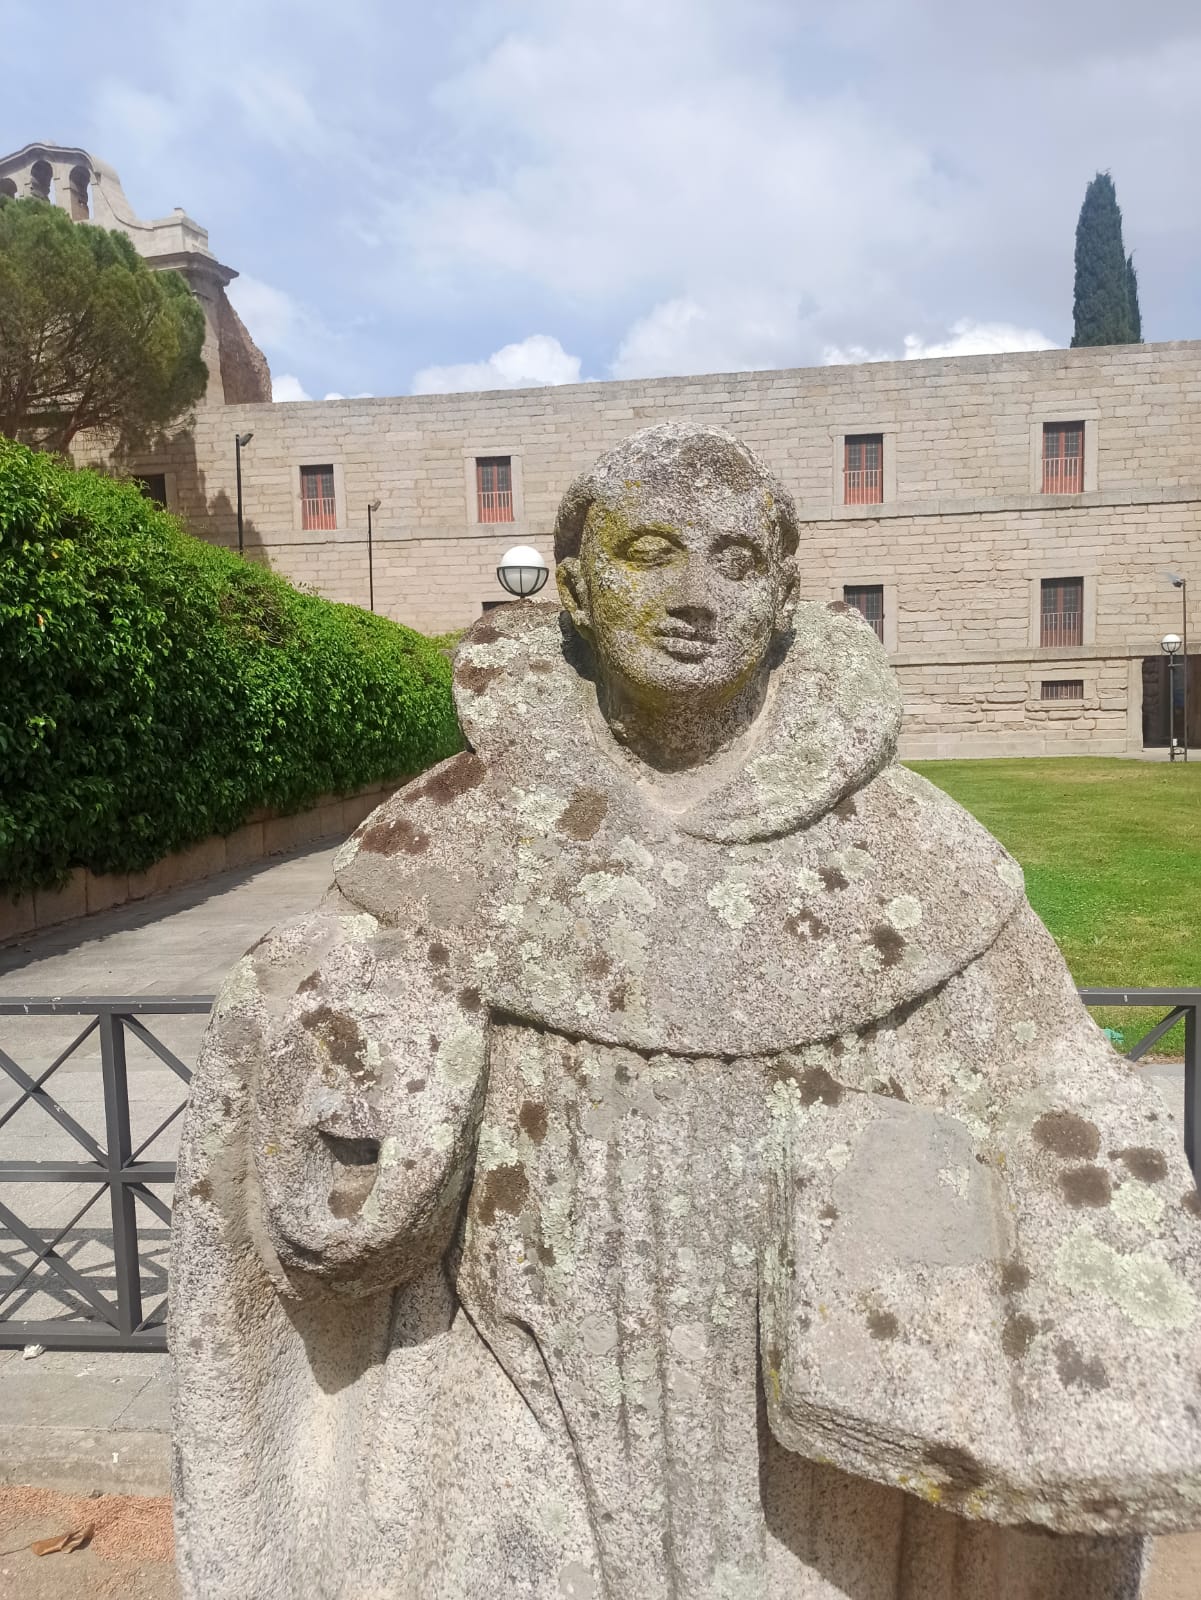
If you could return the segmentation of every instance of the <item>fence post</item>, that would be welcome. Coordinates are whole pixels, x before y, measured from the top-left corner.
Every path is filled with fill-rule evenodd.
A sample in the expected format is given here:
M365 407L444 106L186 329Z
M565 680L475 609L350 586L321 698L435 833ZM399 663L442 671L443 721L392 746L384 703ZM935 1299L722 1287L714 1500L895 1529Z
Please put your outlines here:
M123 1176L132 1155L124 1029L123 1017L107 1009L100 1014L99 1025L106 1128L106 1150L113 1230L113 1246L119 1333L127 1339L143 1321L135 1196Z
M1201 1073L1199 1069L1201 1054L1201 1030L1199 1026L1199 1012L1201 1008L1195 1001L1185 1012L1184 1088L1184 1139L1186 1154L1195 1179L1199 1181L1197 1139L1201 1117Z

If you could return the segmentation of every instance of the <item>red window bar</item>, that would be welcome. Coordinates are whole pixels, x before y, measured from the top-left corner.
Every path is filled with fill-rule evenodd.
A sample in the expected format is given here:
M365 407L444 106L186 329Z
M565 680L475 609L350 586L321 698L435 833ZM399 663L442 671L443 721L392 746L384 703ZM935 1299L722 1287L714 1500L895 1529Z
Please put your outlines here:
M1048 494L1083 493L1083 455L1084 423L1066 423L1061 424L1045 424L1043 434L1043 473L1042 492Z
M477 485L478 521L482 523L514 522L510 457L477 458Z
M302 529L311 531L334 530L337 526L333 469L330 465L300 468L301 493Z
M1083 700L1084 696L1083 680L1042 680L1040 699L1047 701L1070 701Z
M883 586L878 585L873 586L844 586L843 594L846 605L858 610L864 618L871 626L882 643L884 638Z
M883 446L882 435L847 436L845 443L844 474L844 504L882 503L883 498L882 466Z
M1083 580L1079 578L1042 580L1040 645L1045 648L1080 646L1083 642Z

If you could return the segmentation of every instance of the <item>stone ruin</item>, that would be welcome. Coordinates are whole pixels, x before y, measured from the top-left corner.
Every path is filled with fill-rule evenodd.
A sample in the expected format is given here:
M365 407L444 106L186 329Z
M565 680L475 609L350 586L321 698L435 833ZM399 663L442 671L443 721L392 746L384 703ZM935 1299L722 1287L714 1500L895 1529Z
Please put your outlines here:
M176 1500L182 1591L194 1600L1127 1600L1140 1594L1147 1535L1201 1524L1201 1223L1196 1190L1165 1108L1087 1017L1057 948L1026 902L1018 863L956 803L894 761L901 706L893 675L870 627L845 607L808 603L791 499L753 454L724 432L671 424L629 438L568 489L555 526L562 607L516 603L477 622L456 654L455 695L468 750L400 789L339 851L332 888L311 915L267 934L237 965L220 994L193 1089L176 1188L171 1334L177 1369Z

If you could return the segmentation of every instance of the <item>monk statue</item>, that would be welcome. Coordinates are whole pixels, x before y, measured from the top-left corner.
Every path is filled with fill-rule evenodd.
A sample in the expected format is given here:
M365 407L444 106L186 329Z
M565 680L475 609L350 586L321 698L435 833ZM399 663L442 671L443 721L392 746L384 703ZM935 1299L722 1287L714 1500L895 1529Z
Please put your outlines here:
M1169 1113L1086 1015L1055 945L1026 902L1019 865L967 812L895 760L901 702L882 648L857 612L807 599L793 501L753 452L721 430L667 424L621 442L567 489L554 530L561 608L524 602L494 610L467 633L455 657L455 697L467 748L383 803L336 855L334 883L314 913L268 934L235 966L217 1001L193 1087L176 1188L170 1335L176 1363L175 1488L183 1595L202 1600L1136 1600L1149 1535L1201 1523L1201 1232L1198 1198Z

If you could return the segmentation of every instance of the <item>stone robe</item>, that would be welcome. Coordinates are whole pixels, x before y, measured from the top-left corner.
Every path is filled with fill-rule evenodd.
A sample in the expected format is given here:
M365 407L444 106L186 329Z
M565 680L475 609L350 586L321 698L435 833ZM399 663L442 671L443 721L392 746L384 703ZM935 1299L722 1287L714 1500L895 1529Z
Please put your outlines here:
M1091 1023L1007 853L956 804L894 761L899 699L882 651L858 617L804 605L753 733L669 811L598 720L593 688L553 608L526 604L492 613L459 647L455 694L470 750L409 785L371 816L337 856L335 885L313 915L275 931L241 960L220 994L195 1081L176 1185L171 1333L177 1369L175 1492L183 1594L201 1600L1133 1600L1143 1567L1143 1534L1201 1521L1198 1198L1164 1107Z

